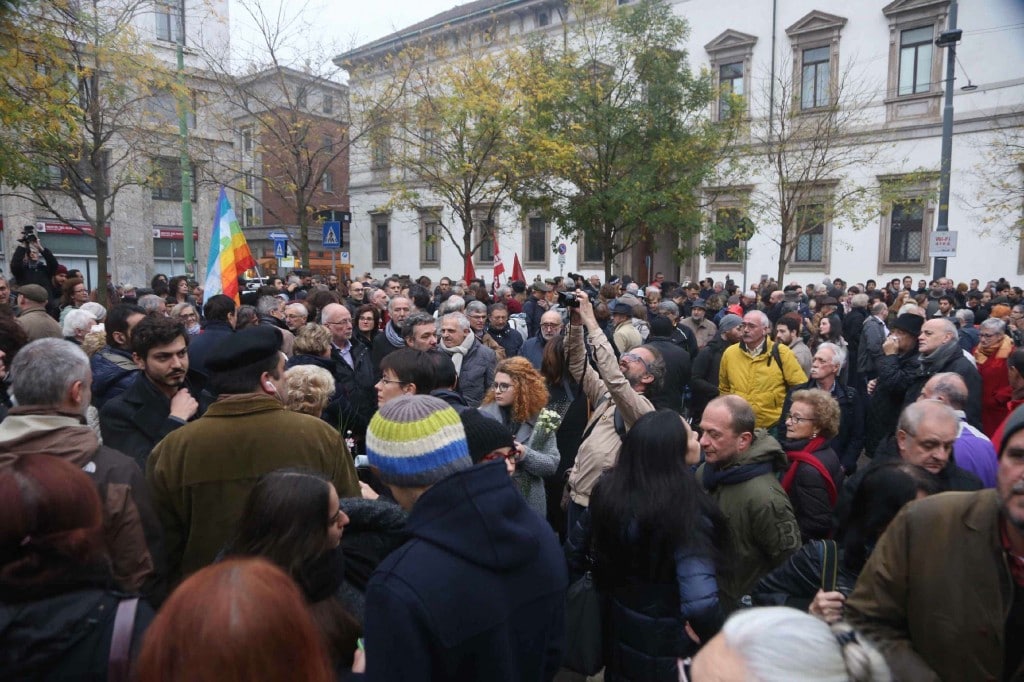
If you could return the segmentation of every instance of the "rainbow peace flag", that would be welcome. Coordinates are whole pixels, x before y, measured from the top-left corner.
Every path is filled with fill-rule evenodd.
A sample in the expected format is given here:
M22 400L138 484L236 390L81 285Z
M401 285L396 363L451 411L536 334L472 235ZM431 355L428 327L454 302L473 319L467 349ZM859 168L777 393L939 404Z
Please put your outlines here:
M240 303L239 294L238 276L248 269L256 266L256 262L251 253L223 186L220 191L216 218L213 227L207 269L207 276L204 287L204 297L208 299L212 295L223 294L233 298L236 304Z

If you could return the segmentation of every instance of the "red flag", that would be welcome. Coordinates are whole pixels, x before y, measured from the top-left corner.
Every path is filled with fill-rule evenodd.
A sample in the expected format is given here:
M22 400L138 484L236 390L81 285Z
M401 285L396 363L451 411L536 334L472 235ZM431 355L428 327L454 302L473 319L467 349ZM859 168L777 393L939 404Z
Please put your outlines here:
M518 257L518 253L514 253L514 259L511 280L514 281L519 281L526 282L526 278L524 273L521 267L520 262Z
M493 261L493 286L496 288L501 285L500 278L505 274L505 268L500 255L499 244L496 233L495 233L493 242L494 246Z
M464 275L464 279L467 284L471 281L476 278L476 275L472 261L472 256L470 253L465 259Z

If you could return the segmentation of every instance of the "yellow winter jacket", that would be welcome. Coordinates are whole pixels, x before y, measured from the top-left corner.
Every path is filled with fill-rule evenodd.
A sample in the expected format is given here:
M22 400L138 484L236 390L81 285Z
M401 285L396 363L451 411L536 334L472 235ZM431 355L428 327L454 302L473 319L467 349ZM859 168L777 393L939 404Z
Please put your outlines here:
M760 354L752 357L745 349L742 343L735 344L726 349L722 357L719 376L719 395L735 394L747 400L755 410L757 428L770 428L778 422L788 390L807 382L807 377L796 358L788 346L766 339L764 348ZM778 346L777 355L772 349ZM776 358L776 354L781 362L781 368Z

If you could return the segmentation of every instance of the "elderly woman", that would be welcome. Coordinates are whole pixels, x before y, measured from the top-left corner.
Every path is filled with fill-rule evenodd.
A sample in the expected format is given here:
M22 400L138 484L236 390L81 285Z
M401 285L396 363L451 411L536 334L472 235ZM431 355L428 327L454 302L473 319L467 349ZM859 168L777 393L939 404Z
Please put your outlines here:
M839 405L831 395L818 388L794 391L788 416L785 421L786 433L782 443L790 462L789 468L783 476L782 485L790 497L803 541L826 538L831 530L832 514L844 476L838 456L829 444L838 433L840 417Z
M540 413L548 404L548 393L544 378L526 358L516 357L501 361L495 369L494 382L484 399L480 411L485 415L499 421L506 426L515 438L518 454L516 471L513 478L525 497L530 507L542 517L546 519L547 507L544 477L554 474L558 468L559 457L555 432L557 424L552 427L537 424Z
M313 365L297 365L285 371L286 387L285 407L289 410L322 418L325 409L335 391L335 380L331 372L325 368Z
M80 346L84 338L92 329L96 322L96 318L90 313L80 309L73 309L63 316L62 330L64 338Z
M187 332L191 337L201 333L201 328L199 315L195 306L190 303L178 303L171 308L170 316L174 319L179 320L185 325Z
M978 347L973 352L982 381L982 425L984 433L991 438L1008 414L1007 405L1012 396L1008 375L1008 359L1015 349L1012 339L1006 333L1006 324L1004 320L993 317L985 320L980 326Z

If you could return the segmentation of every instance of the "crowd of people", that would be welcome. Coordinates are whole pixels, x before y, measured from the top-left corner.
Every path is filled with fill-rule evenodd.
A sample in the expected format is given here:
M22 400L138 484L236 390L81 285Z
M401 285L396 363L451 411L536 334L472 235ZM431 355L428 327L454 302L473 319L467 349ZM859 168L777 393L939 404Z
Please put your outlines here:
M596 658L606 680L1024 680L1024 409L1024 296L1004 280L955 285L952 280L780 285L767 277L745 291L729 280L673 283L658 273L650 283L574 275L487 287L483 281L321 276L301 271L248 285L239 299L205 293L184 277L155 277L146 289L108 287L105 306L38 241L26 238L0 288L0 673L4 679L213 680L217 679L548 680L598 672L576 664L585 632L598 631ZM602 607L582 623L573 597L588 589Z

